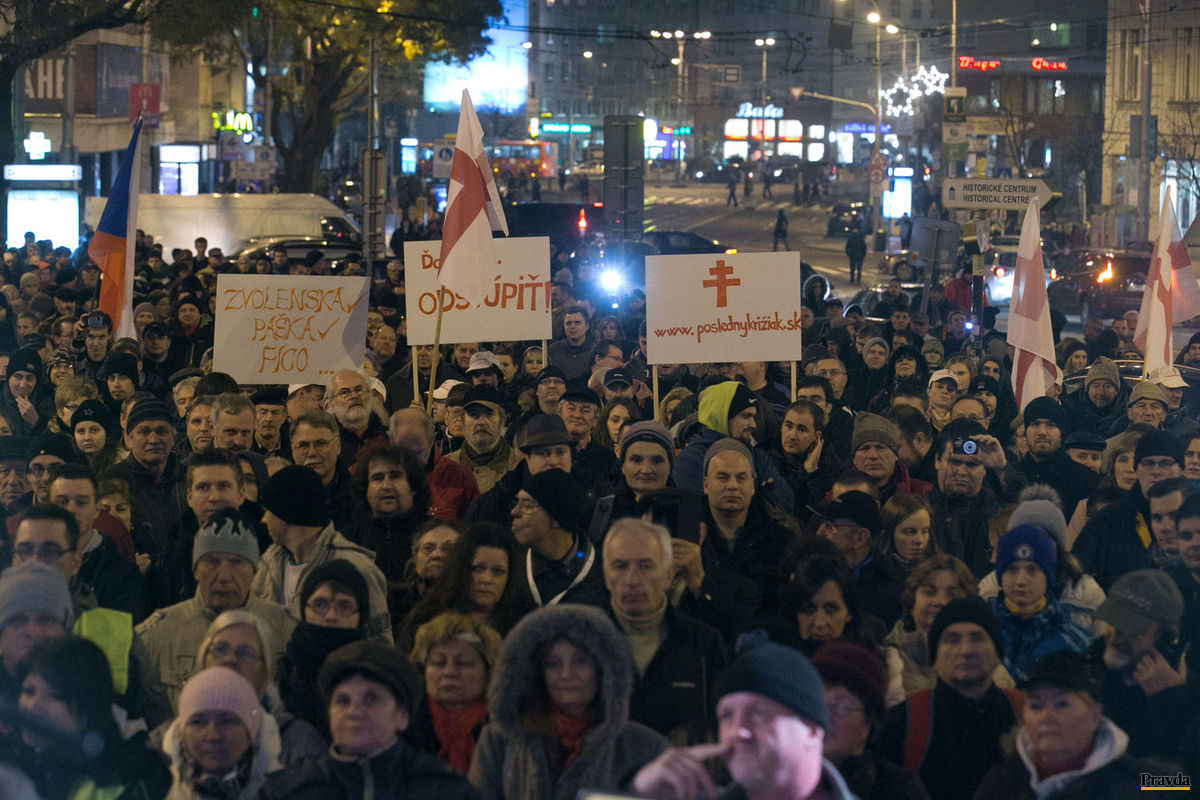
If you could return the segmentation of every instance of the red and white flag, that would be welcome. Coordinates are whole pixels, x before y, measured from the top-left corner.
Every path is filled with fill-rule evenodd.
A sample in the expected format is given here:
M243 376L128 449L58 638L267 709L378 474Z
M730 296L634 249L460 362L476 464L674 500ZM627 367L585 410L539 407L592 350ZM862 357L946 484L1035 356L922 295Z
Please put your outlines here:
M1143 374L1173 364L1171 331L1174 326L1200 314L1200 284L1197 280L1175 219L1174 209L1169 189L1164 195L1160 216L1160 230L1147 276L1147 282L1133 342L1144 355Z
M492 239L492 230L508 231L497 188L483 146L483 132L468 92L464 88L448 191L438 274L440 284L474 303L482 301L493 278L496 259Z
M1060 373L1056 363L1045 278L1040 229L1040 206L1032 199L1024 219L1015 267L1008 322L1007 340L1015 349L1012 374L1012 384L1019 412L1035 398L1045 395L1048 389L1058 382Z

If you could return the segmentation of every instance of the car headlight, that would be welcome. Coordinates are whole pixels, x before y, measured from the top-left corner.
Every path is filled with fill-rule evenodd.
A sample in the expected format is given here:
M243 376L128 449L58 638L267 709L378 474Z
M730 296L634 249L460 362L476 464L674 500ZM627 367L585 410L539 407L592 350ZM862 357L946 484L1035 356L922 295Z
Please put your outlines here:
M600 277L600 284L605 291L611 293L615 293L619 291L622 286L624 281L623 276L619 270L610 268L601 272Z

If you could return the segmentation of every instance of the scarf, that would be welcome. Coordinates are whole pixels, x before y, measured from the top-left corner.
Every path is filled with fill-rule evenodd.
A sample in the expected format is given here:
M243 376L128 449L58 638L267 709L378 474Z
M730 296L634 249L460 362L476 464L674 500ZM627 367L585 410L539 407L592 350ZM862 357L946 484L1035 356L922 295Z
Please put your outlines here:
M286 658L298 671L314 680L327 656L332 652L343 645L365 638L365 631L361 629L350 629L326 627L301 621L296 627L286 646Z
M581 717L570 717L555 708L551 713L554 719L554 730L558 735L558 743L563 757L558 769L559 774L572 764L583 751L583 738L592 727L592 717L586 714Z
M448 711L431 698L427 699L435 734L440 744L438 758L460 772L466 773L470 766L475 746L474 730L488 715L487 700L485 696L461 711Z

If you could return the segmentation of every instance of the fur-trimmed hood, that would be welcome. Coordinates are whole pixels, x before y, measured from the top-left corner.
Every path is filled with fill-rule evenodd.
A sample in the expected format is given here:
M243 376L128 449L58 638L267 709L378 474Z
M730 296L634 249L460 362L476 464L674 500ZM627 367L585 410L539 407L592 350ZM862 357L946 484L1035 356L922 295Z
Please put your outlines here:
M598 690L604 717L592 731L605 738L615 737L627 720L629 703L633 685L633 662L631 649L626 639L603 612L590 606L566 604L536 610L523 618L506 638L489 687L488 697L490 721L510 736L522 733L520 722L522 701L530 691L544 692L544 681L535 655L541 646L565 639L587 652L598 667Z

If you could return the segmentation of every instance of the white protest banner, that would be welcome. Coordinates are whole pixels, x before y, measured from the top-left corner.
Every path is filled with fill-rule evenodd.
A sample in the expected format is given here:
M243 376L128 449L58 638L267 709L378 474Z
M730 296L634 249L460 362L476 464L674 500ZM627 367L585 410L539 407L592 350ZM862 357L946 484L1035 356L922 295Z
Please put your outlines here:
M796 360L801 354L800 314L801 304L801 266L798 252L651 256L646 259L647 354L649 363L733 362L751 360Z
M496 341L549 339L551 334L549 239L545 237L495 238L496 262L488 277L489 288L482 302L473 305L461 296L447 289L443 297L443 311L440 342L446 344L483 340ZM425 345L434 343L439 287L437 270L440 248L440 241L408 241L404 246L407 334L408 345Z
M360 369L364 359L369 286L368 277L350 277L222 274L218 276L215 327L214 368L245 384L324 383L338 369Z

